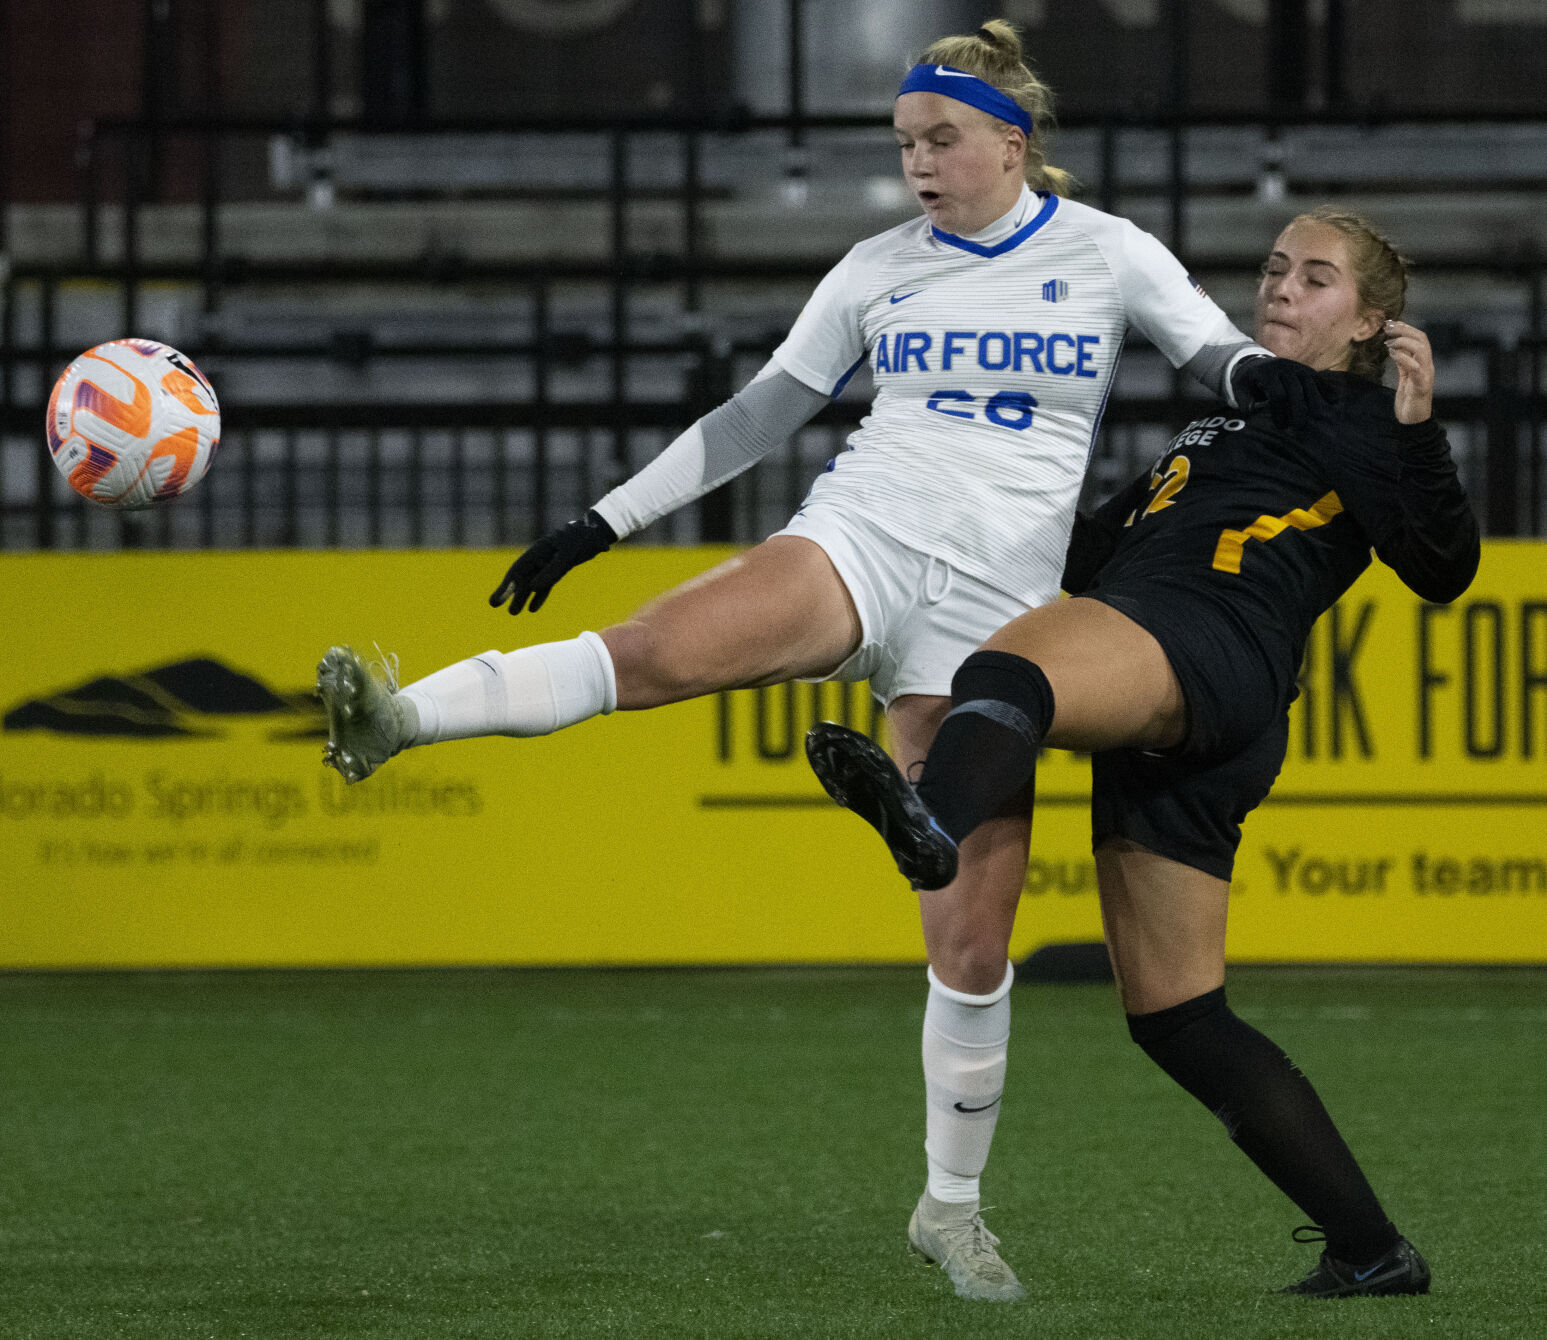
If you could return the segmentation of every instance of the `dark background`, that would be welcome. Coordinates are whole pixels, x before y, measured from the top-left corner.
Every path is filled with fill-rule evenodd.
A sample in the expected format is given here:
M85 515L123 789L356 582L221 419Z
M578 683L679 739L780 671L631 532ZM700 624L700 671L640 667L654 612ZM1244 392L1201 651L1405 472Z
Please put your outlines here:
M568 0L578 32L568 35L519 22L520 4L486 0L353 0L351 23L339 24L324 0L15 0L4 9L3 141L10 199L23 202L74 199L76 130L83 119L132 116L337 117L400 126L484 118L671 114L729 116L756 99L745 78L739 88L732 48L737 29L729 0ZM1245 23L1232 8L1205 0L1158 3L1155 24L1127 27L1097 0L1046 0L1024 34L1033 63L1057 92L1064 121L1183 112L1256 116L1327 110L1389 120L1413 113L1524 114L1547 109L1547 23L1466 22L1461 0L1267 0L1264 23ZM820 110L824 86L823 4L807 3L800 9L808 105ZM157 188L168 199L191 195L192 171L165 164ZM948 32L956 10L985 17L996 9L1014 19L1029 7L1013 3L939 7ZM533 13L565 14L566 0L526 0ZM788 51L775 48L749 57L783 69Z

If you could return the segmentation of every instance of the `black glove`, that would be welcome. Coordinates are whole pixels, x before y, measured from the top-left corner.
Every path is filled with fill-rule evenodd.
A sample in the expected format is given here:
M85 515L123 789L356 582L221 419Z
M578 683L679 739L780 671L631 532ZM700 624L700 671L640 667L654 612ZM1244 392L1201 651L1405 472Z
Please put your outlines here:
M510 601L509 613L513 615L520 613L530 597L530 610L535 613L544 603L553 586L570 570L606 551L618 538L610 525L594 510L588 510L582 518L568 523L537 541L517 558L489 599L490 606L498 607Z
M1315 372L1307 365L1290 359L1257 356L1242 359L1231 376L1232 389L1237 406L1245 413L1266 407L1278 428L1302 427L1314 417L1327 411L1331 402L1325 388L1317 381Z

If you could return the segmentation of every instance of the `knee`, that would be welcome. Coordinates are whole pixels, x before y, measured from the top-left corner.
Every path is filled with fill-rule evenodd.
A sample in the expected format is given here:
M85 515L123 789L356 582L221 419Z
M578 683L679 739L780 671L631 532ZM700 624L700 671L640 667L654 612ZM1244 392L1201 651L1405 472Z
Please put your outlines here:
M930 953L930 965L937 979L947 987L964 994L978 996L991 994L1001 986L1006 976L1008 960L1008 946L995 938L965 936L950 939Z
M1025 724L1017 728L1031 732L1038 742L1045 735L1054 715L1054 693L1045 672L1034 661L1007 651L985 648L970 654L953 675L952 686L952 705L959 707L965 703L986 700L1001 703L1014 711Z
M1128 1018L1158 1017L1204 996L1210 991L1212 983L1200 973L1197 980L1182 979L1174 975L1148 974L1130 964L1122 967L1114 967L1121 1002Z
M696 666L667 638L661 637L645 622L633 620L604 629L601 635L612 658L617 687L619 708L627 710L659 706L694 696L700 691L695 684Z
M1133 1041L1158 1062L1164 1065L1161 1055L1178 1035L1198 1024L1219 1024L1231 1016L1226 1000L1225 987L1220 987L1163 1009L1138 1014L1130 1013L1126 1015L1130 1036Z
M971 896L975 889L957 883L940 894L941 901L927 910L925 925L930 967L942 984L956 991L973 996L989 994L999 988L1005 978L1012 918L993 915L997 908Z

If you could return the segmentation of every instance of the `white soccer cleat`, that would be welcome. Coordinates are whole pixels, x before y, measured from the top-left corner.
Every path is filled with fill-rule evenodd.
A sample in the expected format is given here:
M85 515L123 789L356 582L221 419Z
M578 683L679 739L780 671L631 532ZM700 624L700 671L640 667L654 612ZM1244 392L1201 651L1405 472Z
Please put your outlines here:
M952 1281L957 1295L966 1299L1012 1302L1024 1297L1024 1287L996 1251L999 1239L985 1227L976 1201L959 1204L937 1201L925 1190L910 1220L908 1232L910 1248L930 1265L940 1265Z
M323 752L323 763L336 769L349 784L364 780L411 741L414 723L407 718L413 707L397 697L396 656L384 656L378 665L369 665L352 648L335 646L319 662L316 687L328 717L328 741Z

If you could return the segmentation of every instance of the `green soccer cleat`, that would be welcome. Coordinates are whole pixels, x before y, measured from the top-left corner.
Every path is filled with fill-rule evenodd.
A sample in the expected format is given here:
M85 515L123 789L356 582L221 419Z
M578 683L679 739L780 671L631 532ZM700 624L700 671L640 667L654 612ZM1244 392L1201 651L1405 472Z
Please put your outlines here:
M940 1265L951 1280L959 1297L976 1300L1014 1302L1025 1296L1022 1284L996 1251L999 1239L985 1227L976 1201L959 1204L938 1201L925 1190L912 1214L908 1230L910 1249L929 1265Z
M1426 1260L1407 1239L1400 1237L1395 1245L1375 1261L1363 1268L1338 1260L1324 1250L1317 1264L1301 1281L1277 1291L1281 1294L1320 1298L1427 1294L1430 1290L1431 1272Z
M337 646L329 649L319 663L316 688L328 716L328 741L323 752L323 763L336 769L348 783L361 782L411 742L418 720L412 705L397 696L396 656L383 656L380 663L370 666L352 648Z

